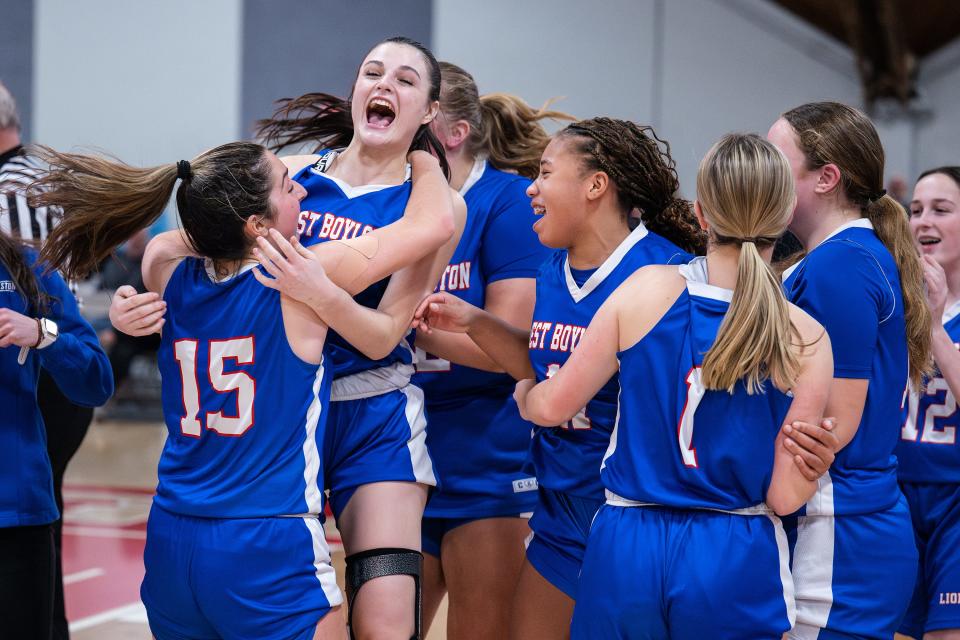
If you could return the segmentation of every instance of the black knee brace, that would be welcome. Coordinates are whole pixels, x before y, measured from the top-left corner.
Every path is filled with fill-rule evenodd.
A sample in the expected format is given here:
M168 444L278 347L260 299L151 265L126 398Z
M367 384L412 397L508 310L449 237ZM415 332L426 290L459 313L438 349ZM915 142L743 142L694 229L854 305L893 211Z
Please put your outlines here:
M348 607L348 622L351 640L355 639L352 622L354 609L353 604L359 589L367 582L374 579L392 575L410 575L415 581L415 601L414 605L415 627L414 635L411 640L420 640L421 630L421 580L423 556L420 552L402 548L378 548L346 556L346 574L345 578Z

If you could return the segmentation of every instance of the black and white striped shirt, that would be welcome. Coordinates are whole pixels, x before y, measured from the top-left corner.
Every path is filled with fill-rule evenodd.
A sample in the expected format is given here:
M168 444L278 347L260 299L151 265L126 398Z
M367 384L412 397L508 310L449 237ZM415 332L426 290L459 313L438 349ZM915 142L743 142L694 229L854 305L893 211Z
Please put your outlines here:
M0 232L19 237L29 241L44 242L53 226L60 220L60 210L52 207L33 207L28 204L25 194L9 188L9 184L18 184L29 185L36 176L40 175L43 169L23 154L23 146L19 146L0 154L0 185L5 185L0 191ZM71 292L77 295L77 287L75 282L69 281Z

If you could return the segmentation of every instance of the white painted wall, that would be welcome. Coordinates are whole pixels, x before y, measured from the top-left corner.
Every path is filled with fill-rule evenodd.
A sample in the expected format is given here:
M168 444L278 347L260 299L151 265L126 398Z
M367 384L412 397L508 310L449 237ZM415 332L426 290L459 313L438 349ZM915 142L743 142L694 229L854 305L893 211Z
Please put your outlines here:
M923 64L919 82L919 89L923 102L931 108L929 118L917 126L914 172L907 178L912 181L923 170L945 165L960 165L960 39L931 55Z
M34 139L61 149L96 146L132 164L148 165L190 158L206 148L239 138L241 0L164 0L160 2L132 2L125 0L36 0L35 23Z
M650 88L653 82L654 50L650 26L654 16L654 3L650 0L603 0L596 4L577 0L433 0L433 50L439 59L459 64L475 77L481 92L501 91L518 94L536 106L553 97L564 97L555 107L582 118L598 115L649 120L652 109Z
M666 3L666 13L663 64L663 115L658 127L671 143L685 194L693 197L697 165L710 146L724 134L733 131L765 133L783 111L806 102L829 99L855 104L860 100L853 55L817 31L763 0L671 0Z
M830 99L862 107L861 91L853 55L847 48L766 0L613 0L590 4L577 0L484 0L434 0L433 44L438 57L461 64L477 78L481 92L510 91L537 105L549 96L567 96L558 106L580 117L609 115L652 124L671 144L685 194L692 197L697 165L709 146L727 131L765 131L781 112L804 102ZM887 174L902 173L912 179L918 165L926 166L935 161L960 163L960 123L955 106L960 104L960 42L952 54L937 53L923 64L937 70L921 89L936 116L924 127L905 119L878 121L878 129L887 151Z
M438 57L458 63L475 75L482 91L509 91L538 106L551 97L564 96L556 106L579 117L609 115L652 124L672 144L685 193L692 195L697 163L709 146L727 130L765 131L782 110L809 100L833 99L859 106L861 91L849 50L766 0L604 0L593 4L575 0L433 0L432 42ZM165 0L161 2L35 0L33 139L62 148L97 146L135 164L159 163L192 156L205 148L243 136L244 123L240 122L243 0ZM926 123L877 122L888 153L888 173L901 172L911 178L924 166L959 161L960 125L954 105L960 104L960 42L924 60L920 86L932 116ZM313 51L316 42L303 42L306 51Z

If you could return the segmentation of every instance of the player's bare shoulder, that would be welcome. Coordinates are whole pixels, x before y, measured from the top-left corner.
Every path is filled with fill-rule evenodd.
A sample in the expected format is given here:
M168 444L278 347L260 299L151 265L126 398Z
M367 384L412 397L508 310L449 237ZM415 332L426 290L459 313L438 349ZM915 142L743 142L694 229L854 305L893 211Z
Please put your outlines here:
M288 169L290 175L292 176L301 171L304 167L309 166L317 162L320 156L316 154L303 154L301 155L289 155L280 157L280 159Z

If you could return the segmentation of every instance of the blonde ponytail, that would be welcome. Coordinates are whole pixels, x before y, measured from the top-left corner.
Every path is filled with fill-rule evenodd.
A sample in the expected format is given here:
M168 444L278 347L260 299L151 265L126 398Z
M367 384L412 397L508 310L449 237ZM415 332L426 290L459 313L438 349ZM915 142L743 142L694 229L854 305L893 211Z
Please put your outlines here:
M787 389L793 386L800 367L795 348L799 341L799 334L790 319L789 306L778 278L759 252L760 247L771 247L786 228L795 200L793 179L787 159L772 145L755 135L730 134L714 145L700 164L697 180L697 195L703 214L711 228L710 243L739 245L738 276L732 299L713 345L704 357L702 373L704 385L708 389L732 391L738 381L742 380L749 394L761 392L768 377L778 388Z
M739 253L737 283L729 308L713 345L703 360L703 381L706 388L732 391L737 381L743 379L747 392L751 394L762 390L764 381L769 377L778 388L789 389L799 373L799 362L792 346L796 341L797 333L790 320L788 304L779 281L768 264L762 259L755 242L744 242Z

